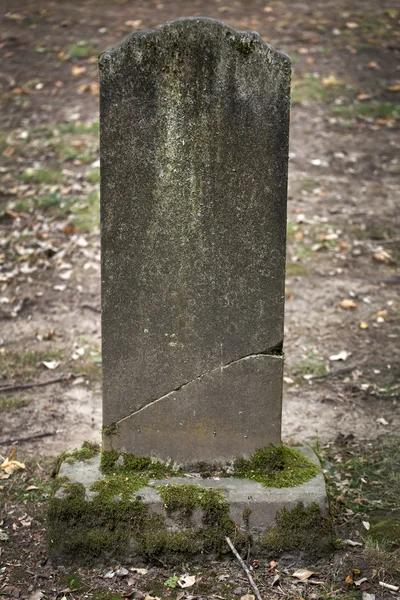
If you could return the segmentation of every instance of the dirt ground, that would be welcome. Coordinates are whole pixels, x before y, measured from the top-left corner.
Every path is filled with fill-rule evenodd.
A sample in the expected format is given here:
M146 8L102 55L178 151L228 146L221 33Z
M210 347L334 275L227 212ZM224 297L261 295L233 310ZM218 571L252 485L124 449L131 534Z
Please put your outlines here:
M134 29L149 29L180 16L199 15L217 18L237 28L257 30L267 42L290 55L293 61L285 343L286 362L282 436L287 443L307 443L329 446L340 443L363 444L398 433L400 422L400 298L399 176L400 10L395 0L339 0L332 2L233 0L94 1L1 0L0 75L0 387L0 455L5 457L18 439L18 457L50 457L88 441L100 441L101 417L101 366L98 198L98 110L97 53L120 43ZM53 384L22 388L27 384L42 384L57 379Z

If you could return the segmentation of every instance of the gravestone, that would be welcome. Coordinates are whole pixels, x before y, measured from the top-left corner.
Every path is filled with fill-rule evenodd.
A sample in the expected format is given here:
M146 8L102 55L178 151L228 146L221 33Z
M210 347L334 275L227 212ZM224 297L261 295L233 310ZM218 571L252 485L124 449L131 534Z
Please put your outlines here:
M288 449L280 444L285 240L290 66L288 58L272 49L255 33L238 32L214 20L193 18L172 22L155 31L134 33L120 47L101 55L101 178L104 423L102 448L86 442L81 450L63 454L48 511L48 537L51 556L74 561L96 557L136 562L153 556L186 561L230 552L225 536L256 554L274 555L297 548L314 555L331 548L331 532L324 478L312 449ZM194 463L202 480L192 479Z
M290 59L267 45L257 33L240 32L212 19L184 18L167 24L154 31L136 31L120 46L101 55L101 233L102 257L103 449L174 461L185 466L195 463L225 463L240 457L250 457L257 448L280 443L283 352L284 287L290 75Z

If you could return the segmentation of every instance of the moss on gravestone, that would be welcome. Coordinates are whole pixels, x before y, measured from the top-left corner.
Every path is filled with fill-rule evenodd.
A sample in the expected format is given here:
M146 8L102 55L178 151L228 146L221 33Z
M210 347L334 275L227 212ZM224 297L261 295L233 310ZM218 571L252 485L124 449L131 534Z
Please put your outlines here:
M238 459L235 464L234 472L231 476L250 479L260 482L264 487L276 487L281 488L297 486L309 480L317 475L321 470L312 460L306 457L298 450L281 445L277 446L271 444L263 448L257 449L249 460L243 459Z

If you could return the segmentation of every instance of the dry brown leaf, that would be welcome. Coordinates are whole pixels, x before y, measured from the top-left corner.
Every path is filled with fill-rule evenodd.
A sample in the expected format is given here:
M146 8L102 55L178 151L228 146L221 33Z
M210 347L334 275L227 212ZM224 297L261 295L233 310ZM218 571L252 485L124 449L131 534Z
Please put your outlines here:
M358 305L357 304L354 300L350 299L343 299L340 303L339 305L342 309L349 310L357 308Z
M182 575L178 580L178 585L182 588L186 588L190 587L194 585L196 581L196 577L194 576L186 575Z
M387 87L387 90L393 92L399 92L400 90L400 84L396 84L398 85L392 85Z
M142 20L138 19L139 20L129 20L125 22L125 24L127 27L138 28L142 25Z
M315 573L306 569L298 569L292 575L292 577L294 577L300 580L300 581L304 581L311 577L311 576L315 574Z
M371 95L370 95L366 93L362 93L362 92L358 94L357 97L358 100L361 101L367 100L371 98Z
M74 65L71 70L72 74L74 77L78 77L82 75L86 72L86 67L77 65Z
M333 74L330 75L322 79L322 83L324 86L325 87L332 87L337 85L341 83L339 79Z
M350 584L354 583L353 582L353 579L351 575L348 575L345 580L345 583Z
M380 67L377 62L373 61L370 61L367 66L370 68L375 69L380 69Z
M382 251L374 253L373 256L374 260L378 262L382 262L386 264L390 264L394 263L394 261L389 251L382 250Z
M16 455L16 451L17 449L15 445L10 454L6 459L0 466L0 469L4 470L8 474L10 475L17 471L21 470L25 470L26 468L25 464L18 461L14 460L14 456Z
M387 318L388 314L388 310L381 310L376 313L377 318L378 317L380 317L384 319Z

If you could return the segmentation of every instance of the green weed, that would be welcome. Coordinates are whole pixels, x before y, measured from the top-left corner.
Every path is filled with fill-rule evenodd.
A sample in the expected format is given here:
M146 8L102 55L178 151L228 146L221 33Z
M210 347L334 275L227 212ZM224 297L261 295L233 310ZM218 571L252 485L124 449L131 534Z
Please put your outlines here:
M341 117L350 118L370 118L375 120L382 119L388 119L396 121L400 120L400 105L394 103L382 102L372 102L370 103L355 103L348 105L338 106L334 107L334 113Z

